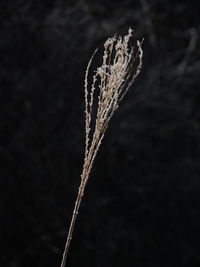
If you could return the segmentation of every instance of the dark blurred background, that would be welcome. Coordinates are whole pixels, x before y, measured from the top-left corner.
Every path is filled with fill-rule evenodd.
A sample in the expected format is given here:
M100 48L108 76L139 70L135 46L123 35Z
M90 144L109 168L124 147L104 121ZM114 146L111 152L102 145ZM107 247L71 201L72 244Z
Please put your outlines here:
M0 267L59 267L72 211L80 180L84 150L84 75L88 60L96 47L101 47L106 39L115 33L125 34L131 25L135 30L135 40L144 37L144 63L142 71L113 118L94 166L78 218L70 250L67 266L100 267L193 267L200 266L200 75L200 44L199 39L200 25L198 1L120 0L82 0L78 1L58 0L11 0L1 0L0 5L0 209Z

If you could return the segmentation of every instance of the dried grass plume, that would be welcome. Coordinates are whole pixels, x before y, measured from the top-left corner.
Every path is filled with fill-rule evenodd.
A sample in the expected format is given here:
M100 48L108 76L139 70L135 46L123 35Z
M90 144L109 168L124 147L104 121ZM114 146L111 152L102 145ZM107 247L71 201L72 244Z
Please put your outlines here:
M142 42L137 41L137 48L135 52L133 47L129 48L129 42L133 35L132 29L130 28L127 35L123 37L119 36L120 37L115 36L107 40L104 44L104 52L101 66L97 68L93 75L91 84L89 87L88 75L89 77L89 71L94 57L97 51L95 51L88 64L85 76L85 132L86 136L85 143L85 154L80 186L74 208L63 255L62 262L60 267L64 267L65 265L76 219L84 192L94 161L111 118L119 106L119 104L140 72L142 65L143 50L141 46ZM134 66L136 59L138 63Z

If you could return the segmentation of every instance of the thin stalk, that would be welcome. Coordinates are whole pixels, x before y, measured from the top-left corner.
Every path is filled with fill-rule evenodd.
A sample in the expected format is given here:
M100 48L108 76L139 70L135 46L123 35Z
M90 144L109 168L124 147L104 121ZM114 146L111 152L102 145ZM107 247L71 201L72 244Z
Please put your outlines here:
M60 267L65 267L66 260L67 258L70 245L73 233L74 227L77 217L79 210L80 205L82 200L82 198L84 194L85 184L84 180L82 180L80 185L76 200L74 207L73 214L71 220L70 226L68 232L67 239L66 241L64 250L62 260Z
M75 224L79 210L80 206L84 193L85 187L87 183L88 178L91 170L93 160L93 154L95 151L96 140L94 137L93 140L89 151L85 159L84 160L83 170L81 176L81 181L78 192L76 200L74 207L72 216L69 229L68 232L67 239L66 241L64 250L62 260L60 267L65 267L66 262L70 245L72 238L73 233ZM95 135L93 136L96 137Z

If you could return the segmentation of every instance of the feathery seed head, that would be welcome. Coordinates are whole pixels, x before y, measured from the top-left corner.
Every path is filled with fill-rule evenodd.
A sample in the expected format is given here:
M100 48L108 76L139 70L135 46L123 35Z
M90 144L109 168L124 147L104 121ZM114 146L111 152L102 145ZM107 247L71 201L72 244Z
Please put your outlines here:
M104 135L106 129L113 114L118 107L120 102L138 75L141 69L143 52L140 41L137 41L137 51L134 55L133 47L129 48L129 42L132 37L133 30L129 27L128 34L123 37L124 38L115 36L108 39L104 44L104 49L102 65L95 70L93 77L93 81L90 89L88 89L88 79L89 69L96 51L91 58L87 67L85 78L85 100L86 128L86 138L85 159L85 163L88 169L90 169ZM99 90L98 97L97 109L93 109L94 103L94 94L95 90ZM138 57L138 64L134 73L133 69L133 64L135 61ZM95 120L95 124L92 135L90 131L92 127L91 122L93 118Z

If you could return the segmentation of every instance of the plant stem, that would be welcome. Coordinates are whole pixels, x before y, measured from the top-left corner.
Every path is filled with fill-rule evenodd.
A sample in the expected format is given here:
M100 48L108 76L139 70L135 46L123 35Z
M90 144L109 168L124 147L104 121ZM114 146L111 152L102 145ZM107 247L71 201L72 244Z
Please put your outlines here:
M70 225L68 232L67 239L66 241L64 250L62 260L60 267L65 267L65 265L71 241L74 228L74 227L78 213L81 202L84 192L85 184L84 180L82 180L80 185L76 200L74 207L73 213Z

